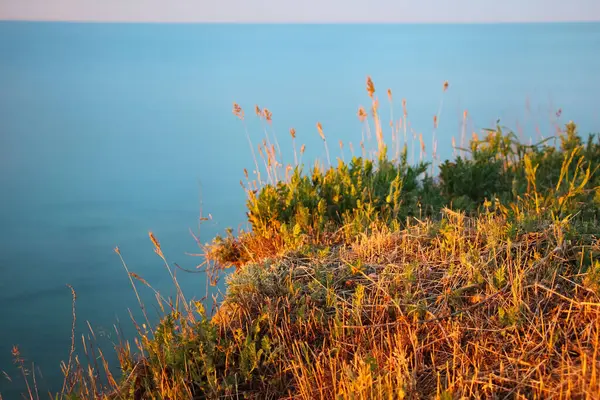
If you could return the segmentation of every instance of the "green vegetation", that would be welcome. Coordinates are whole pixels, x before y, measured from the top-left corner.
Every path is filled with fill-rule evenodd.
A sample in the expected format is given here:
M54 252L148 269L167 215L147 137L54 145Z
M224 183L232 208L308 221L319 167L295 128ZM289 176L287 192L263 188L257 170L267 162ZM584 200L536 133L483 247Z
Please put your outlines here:
M470 159L458 157L454 162L447 161L440 166L440 178L438 183L426 175L427 163L421 163L414 167L408 165L405 150L397 163L387 159L384 147L377 161L354 157L348 165L340 161L339 165L324 172L318 165L306 176L297 167L289 180L262 187L258 194L248 190L248 219L252 230L236 238L230 233L227 238L217 237L212 255L221 263L239 265L300 247L352 243L357 236L383 225L396 231L410 223L411 217L439 220L441 211L447 207L474 217L492 208L518 225L526 219L557 220L576 214L582 221L597 218L600 204L600 175L597 170L600 157L600 145L592 135L584 146L576 133L576 124L568 123L559 148L548 146L526 146L519 143L513 133L504 134L500 125L484 139L471 141Z
M584 143L572 122L558 135L556 147L550 139L536 145L522 145L514 134L498 126L480 140L475 136L461 156L439 165L439 178L428 175L429 163L408 164L407 147L388 158L372 83L368 81L378 148L375 157L356 157L328 168L318 165L305 174L300 165L284 170L268 137L260 150L268 179L263 183L256 159L255 177L246 176L248 219L251 230L218 237L204 248L207 266L213 274L233 266L237 269L227 276L227 292L216 313L210 317L199 302L187 303L180 291L176 302L169 302L161 323L152 329L140 328L135 351L126 343L118 347L122 375L116 379L105 369L107 385L100 385L100 371L69 362L64 398L76 399L298 398L302 399L499 398L596 398L600 390L600 236L600 141L592 134ZM399 148L400 130L395 130L391 148ZM164 260L159 242L151 235L157 254ZM233 112L243 120L243 111L236 105ZM270 113L256 109L270 124ZM327 145L320 123L319 132Z

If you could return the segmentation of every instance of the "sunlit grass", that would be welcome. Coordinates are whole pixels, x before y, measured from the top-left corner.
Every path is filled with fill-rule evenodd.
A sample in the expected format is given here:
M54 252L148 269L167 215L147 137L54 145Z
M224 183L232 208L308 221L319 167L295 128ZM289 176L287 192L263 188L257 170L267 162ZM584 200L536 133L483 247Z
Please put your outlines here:
M297 132L292 128L294 165L284 163L268 110L255 107L256 116L264 121L264 133L252 171L244 170L249 230L222 235L202 247L203 267L212 283L221 271L236 267L227 277L227 291L215 313L206 311L202 302L186 300L156 236L149 233L156 253L168 271L176 289L175 300L154 292L164 317L152 327L135 285L152 286L129 268L117 249L146 319L132 343L121 340L116 348L122 374L113 376L103 354L89 342L81 342L87 362L71 356L64 368L65 384L58 398L85 399L295 398L304 399L499 398L598 398L600 357L600 224L598 217L600 202L600 143L592 135L584 143L572 122L559 132L559 147L549 146L549 140L533 145L523 145L515 134L498 125L465 143L468 118L465 110L455 159L438 163L435 136L444 100L435 114L430 163L426 163L426 145L422 134L408 130L405 99L401 120L393 121L393 93L387 91L391 109L391 145L386 144L374 82L368 77L366 88L372 103L370 116L362 105L357 111L362 127L361 154L346 162L342 152L336 166L331 163L325 128L317 122L317 131L324 143L328 165L305 170L302 161L305 145L296 151ZM15 361L28 385L28 398L40 398L16 347ZM255 148L246 126L243 108L234 103L233 113L241 120L253 155ZM420 140L420 163L409 152L408 134ZM450 85L442 85L442 96Z

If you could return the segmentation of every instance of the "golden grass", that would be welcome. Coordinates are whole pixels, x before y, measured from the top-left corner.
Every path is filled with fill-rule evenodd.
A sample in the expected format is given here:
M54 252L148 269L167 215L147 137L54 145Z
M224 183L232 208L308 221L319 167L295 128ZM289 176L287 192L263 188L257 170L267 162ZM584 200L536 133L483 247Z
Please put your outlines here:
M187 301L155 235L149 231L149 238L169 274L177 291L175 299L166 299L126 265L119 248L115 248L139 302L145 321L141 326L131 317L139 335L130 343L119 338L116 348L122 374L116 380L101 350L96 347L93 329L81 340L85 361L75 356L75 290L71 287L73 302L73 330L68 362L62 366L65 379L59 398L112 400L119 399L319 399L589 399L600 399L600 284L596 273L600 274L600 240L594 235L579 233L568 219L537 219L534 228L519 231L508 217L508 208L486 202L485 210L473 217L445 208L440 220L410 219L392 228L376 221L365 232L354 237L344 236L344 227L335 233L320 233L318 245L287 247L281 235L262 236L242 231L226 250L236 254L235 272L227 276L227 292L212 317L201 302ZM256 167L252 174L244 169L248 192L258 191L265 183L276 184L284 176L287 183L292 166L282 163L269 109L255 107L255 114L265 122L265 137L257 147L269 179L262 182L253 144L246 128L243 109L235 102L232 113L243 122ZM223 247L200 244L201 248L202 267L213 284L217 278ZM136 288L138 282L153 290L163 317L153 328ZM378 155L386 149L373 80L368 76L366 90L371 99ZM408 117L406 100L402 99L403 117L393 129L392 91L387 89L391 110L392 142L398 149L401 129L407 146ZM27 385L29 399L40 399L33 373L33 383L17 346L12 355ZM360 144L364 156L371 137L367 111L361 106L357 115L367 135ZM301 165L306 146L301 144L299 160L296 153L296 130L291 128L295 165ZM432 156L437 157L436 135L443 98L433 123ZM320 122L316 124L331 166L325 133ZM521 217L528 211L516 202L511 211ZM467 128L467 110L463 114L461 148ZM423 135L418 133L422 161L426 150ZM527 176L535 176L535 168L526 157ZM273 232L278 232L281 224L273 218ZM589 221L595 233L599 231L598 221ZM536 216L543 200L535 198ZM578 152L572 151L568 165L573 162ZM414 146L418 134L411 128ZM556 185L563 183L564 168ZM444 81L442 95L450 84ZM536 194L535 180L529 182ZM275 143L269 141L269 128Z
M325 257L305 258L291 255L280 258L269 268L251 265L229 278L230 292L224 304L226 310L236 309L234 330L259 318L266 318L269 334L278 338L284 353L280 370L289 371L292 384L289 398L314 399L447 398L598 398L600 383L598 377L600 338L600 299L597 293L582 286L578 264L580 255L559 244L552 227L510 239L503 233L507 222L502 217L486 216L474 219L447 211L445 234L432 236L433 225L427 221L397 232L382 228L332 252ZM599 252L598 241L583 245L587 251ZM222 330L228 330L231 319L216 319ZM322 274L327 272L332 276L323 280Z

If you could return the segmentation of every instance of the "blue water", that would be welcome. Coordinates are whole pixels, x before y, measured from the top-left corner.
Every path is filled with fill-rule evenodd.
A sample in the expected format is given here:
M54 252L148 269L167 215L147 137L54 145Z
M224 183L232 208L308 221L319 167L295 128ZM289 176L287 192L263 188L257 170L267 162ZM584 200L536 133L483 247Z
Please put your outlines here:
M113 325L118 319L126 332L132 332L127 309L137 312L136 301L125 272L112 248L119 246L130 268L164 292L172 291L168 273L152 249L147 233L151 229L161 242L170 261L192 269L201 261L184 253L198 251L189 229L197 232L200 198L205 212L214 218L199 231L203 243L228 226L238 227L244 220L244 194L239 185L244 169L253 165L241 122L230 113L233 100L245 107L248 126L255 144L262 138L262 127L251 111L256 103L273 111L273 125L287 160L293 160L288 129L295 126L299 144L307 144L306 161L325 155L314 124L322 122L333 158L341 156L337 141L352 142L357 149L362 130L355 113L359 105L368 105L364 79L373 76L385 121L389 114L385 91L391 87L395 98L395 117L402 116L401 99L406 97L410 124L430 145L432 118L444 99L438 134L440 158L451 156L451 137L460 137L463 110L469 110L468 133L493 125L497 119L511 128L521 127L523 139L553 135L556 111L562 108L561 124L573 119L584 133L600 130L600 24L315 26L133 25L0 22L0 367L14 379L12 384L0 374L0 392L10 399L23 387L9 355L13 344L19 344L22 356L40 368L39 385L56 390L62 382L58 363L68 357L71 326L71 298L67 283L77 290L77 337L86 332L88 320L105 346L115 339ZM205 280L201 274L179 276L187 296L201 298L205 293ZM448 79L450 89L442 95L442 83ZM152 294L142 289L142 294L152 304Z

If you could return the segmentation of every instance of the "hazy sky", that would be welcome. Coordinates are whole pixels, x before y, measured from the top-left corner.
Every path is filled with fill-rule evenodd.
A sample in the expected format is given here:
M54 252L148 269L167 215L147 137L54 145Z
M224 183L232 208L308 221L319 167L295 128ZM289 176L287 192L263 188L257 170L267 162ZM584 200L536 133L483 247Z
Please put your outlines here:
M520 22L571 21L600 21L600 0L209 0L14 0L0 0L0 20L29 20L151 22Z

